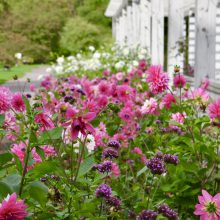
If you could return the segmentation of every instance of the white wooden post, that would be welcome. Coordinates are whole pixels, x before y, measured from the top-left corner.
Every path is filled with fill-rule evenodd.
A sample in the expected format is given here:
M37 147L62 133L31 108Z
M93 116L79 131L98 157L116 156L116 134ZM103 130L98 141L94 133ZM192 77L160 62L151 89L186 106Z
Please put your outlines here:
M202 79L207 75L212 79L216 78L215 77L215 56L216 34L216 16L217 0L197 0L196 3L196 41L195 64L195 85L198 86L200 85Z
M119 34L120 36L120 19L118 15L117 14L116 23L116 42L118 43L120 39Z
M127 33L128 31L127 35L128 33L127 38L127 44L130 46L132 46L133 42L133 29L132 14L132 5L128 5L127 8Z
M123 43L124 32L123 23L123 16L121 12L119 15L119 30L118 41L119 45L122 45Z
M179 65L182 69L183 65L183 58L182 53L180 56L179 51L180 41L183 40L183 33L184 13L183 6L184 0L169 0L168 19L168 68L168 72L171 78L172 78L173 73L175 65Z
M117 18L116 17L112 17L112 36L115 40L116 38L116 34L117 22Z
M141 18L141 31L140 33L141 37L140 41L141 45L142 46L148 49L149 54L150 53L150 49L151 31L151 2L150 4L149 0L140 0L140 4Z
M122 9L123 23L123 44L126 44L127 42L128 31L127 24L127 11L126 7Z
M159 64L163 65L164 63L164 1L158 0L153 0L151 4L152 6L152 47L151 51L152 57L152 64Z
M139 0L133 0L132 2L132 6L133 12L132 10L133 24L134 40L134 45L139 45L140 43L140 23L141 23L140 19L140 15Z

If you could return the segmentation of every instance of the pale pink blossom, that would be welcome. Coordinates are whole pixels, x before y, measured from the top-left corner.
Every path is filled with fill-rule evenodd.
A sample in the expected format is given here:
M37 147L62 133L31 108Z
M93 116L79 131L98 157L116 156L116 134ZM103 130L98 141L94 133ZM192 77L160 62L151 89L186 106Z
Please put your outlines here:
M141 110L142 114L156 114L158 105L157 101L153 98L149 98L151 99L145 101L143 107L142 105Z
M172 113L171 119L176 122L180 124L183 124L184 122L185 117L186 119L186 115L187 114L178 112L173 114Z

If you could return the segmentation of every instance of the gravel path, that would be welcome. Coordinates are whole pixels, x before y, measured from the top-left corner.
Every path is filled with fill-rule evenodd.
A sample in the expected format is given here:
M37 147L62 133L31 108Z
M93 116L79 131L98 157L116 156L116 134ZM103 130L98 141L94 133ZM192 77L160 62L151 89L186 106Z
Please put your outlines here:
M20 91L25 92L30 92L29 87L30 84L34 84L37 89L40 85L40 82L43 76L48 75L48 74L46 71L46 69L50 66L41 66L36 68L35 68L31 70L31 72L26 73L23 77L18 79L19 80L12 80L5 83L4 86L9 87L12 92ZM29 83L27 83L27 79L30 79L31 82Z

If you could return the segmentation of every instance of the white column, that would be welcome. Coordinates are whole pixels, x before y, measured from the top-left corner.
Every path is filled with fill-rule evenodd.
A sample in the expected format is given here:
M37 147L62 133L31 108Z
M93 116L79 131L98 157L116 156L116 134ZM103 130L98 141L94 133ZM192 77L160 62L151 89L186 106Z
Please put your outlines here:
M116 38L116 30L117 22L117 18L116 17L112 17L112 36L115 40Z
M179 52L180 41L184 40L183 39L183 33L184 13L183 6L184 0L169 0L168 19L169 22L168 27L168 74L169 72L171 79L174 68L174 66L177 65L181 67L182 70L183 64L183 54L180 55Z
M122 26L123 32L122 43L125 44L126 44L127 40L127 12L126 8L123 8L122 11Z
M117 44L119 41L119 30L120 32L119 27L120 25L119 20L119 16L118 16L115 18L116 22L115 35L115 40Z
M134 40L134 45L139 45L140 43L140 23L141 25L140 15L139 0L133 0L132 2L132 6L133 12L132 10L133 24Z
M132 7L133 6L129 5L127 7L127 44L130 46L132 46L133 42L133 29L132 14Z
M140 31L141 38L140 42L142 47L144 47L148 49L148 50L150 54L150 48L151 30L151 2L150 4L149 0L140 0L140 4L141 18L141 33Z
M152 6L152 46L151 50L152 58L152 64L158 64L163 65L164 61L164 1L158 0L153 0L151 4Z
M123 13L119 14L119 30L118 41L119 45L122 45L124 36L123 27L123 18L122 14Z
M195 85L198 86L201 82L202 79L208 74L209 78L214 79L215 77L215 56L216 34L216 14L217 0L197 0L196 3L196 40L195 63Z

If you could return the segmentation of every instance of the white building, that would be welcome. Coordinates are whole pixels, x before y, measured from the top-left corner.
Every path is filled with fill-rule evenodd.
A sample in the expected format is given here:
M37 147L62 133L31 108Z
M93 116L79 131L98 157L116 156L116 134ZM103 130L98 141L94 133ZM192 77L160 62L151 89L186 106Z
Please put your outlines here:
M153 64L159 64L163 65L167 62L167 70L171 76L175 65L182 67L184 73L192 74L188 79L196 84L194 86L199 86L203 77L208 76L210 80L209 91L220 95L220 8L218 8L218 0L110 0L105 15L112 18L112 30L113 36L118 44L124 44L131 45L138 44L148 49Z

